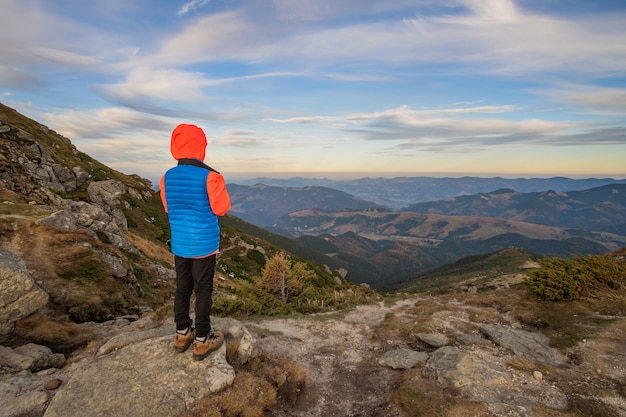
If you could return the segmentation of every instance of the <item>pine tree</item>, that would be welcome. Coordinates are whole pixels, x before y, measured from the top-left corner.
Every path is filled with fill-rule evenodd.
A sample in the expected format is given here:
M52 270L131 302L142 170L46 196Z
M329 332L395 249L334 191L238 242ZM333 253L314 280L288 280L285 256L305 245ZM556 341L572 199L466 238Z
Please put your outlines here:
M276 296L285 303L287 303L302 290L305 279L313 276L314 272L309 269L305 263L301 262L297 262L293 263L283 251L273 256L262 270L261 285L265 290Z

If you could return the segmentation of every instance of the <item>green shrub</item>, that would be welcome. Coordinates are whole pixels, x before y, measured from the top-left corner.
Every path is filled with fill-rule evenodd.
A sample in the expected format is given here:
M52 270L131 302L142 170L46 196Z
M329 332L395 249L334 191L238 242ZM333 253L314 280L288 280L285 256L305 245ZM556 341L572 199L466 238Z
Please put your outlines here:
M265 255L258 250L256 249L252 249L248 251L247 257L254 262L262 267L264 267L266 263L266 260Z
M577 256L571 259L549 258L540 261L541 268L531 271L525 282L528 291L541 299L553 301L583 299L592 297L596 298L617 297L619 290L626 288L626 264L618 262L608 255L588 255L584 256Z

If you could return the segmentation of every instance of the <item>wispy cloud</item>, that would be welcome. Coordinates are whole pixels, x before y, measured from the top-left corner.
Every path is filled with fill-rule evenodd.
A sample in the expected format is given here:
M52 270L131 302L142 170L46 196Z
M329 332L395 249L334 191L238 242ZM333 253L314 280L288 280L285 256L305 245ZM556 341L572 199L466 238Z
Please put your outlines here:
M574 107L574 111L579 112L605 114L613 114L622 115L626 113L626 88L606 87L587 85L566 84L559 88L544 90L538 93L549 97L556 102L562 105L566 104Z
M181 6L176 15L181 16L185 14L200 8L207 4L211 0L192 0Z

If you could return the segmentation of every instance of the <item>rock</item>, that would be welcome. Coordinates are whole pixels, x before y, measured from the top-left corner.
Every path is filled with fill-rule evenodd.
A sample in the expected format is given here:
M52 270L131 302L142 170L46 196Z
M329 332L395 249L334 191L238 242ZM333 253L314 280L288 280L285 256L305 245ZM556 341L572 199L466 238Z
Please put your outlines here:
M566 357L553 348L549 347L549 339L545 336L539 333L533 333L504 326L489 324L484 324L479 327L482 333L499 346L506 348L512 351L516 354L536 363L540 363L555 366L560 366L566 364Z
M528 399L507 388L512 381L512 374L502 367L494 363L490 363L452 346L445 346L432 353L427 365L436 371L437 379L443 387L456 387L473 400L487 403L488 408L494 415L503 416L528 417L532 416L530 409L533 403Z
M98 349L97 356L105 355L129 345L133 343L157 337L163 337L172 334L172 331L167 329L152 329L136 332L122 333L111 338Z
M13 349L13 352L18 354L26 358L29 360L27 369L33 372L45 369L62 367L66 360L64 355L59 353L54 353L47 347L30 343Z
M42 384L42 378L48 378L49 374L58 371L52 368L59 368L65 364L65 357L61 354L53 354L49 348L33 344L29 344L13 349L0 345L0 397L0 417L15 417L42 416L49 399L47 391L56 389L63 382L57 378L51 379ZM38 374L31 373L46 368Z
M415 351L410 349L403 348L387 351L379 360L379 365L389 367L393 369L409 369L420 363L426 363L428 357L428 353Z
M99 255L107 267L110 271L112 276L119 278L124 277L128 275L128 270L123 266L121 258L113 255L111 255L102 251L96 250Z
M11 252L0 249L0 336L7 335L13 330L15 322L30 315L46 305L49 299L48 294L39 287L34 281L28 272L24 263L18 256Z
M76 202L69 202L70 209L76 218L79 225L94 232L107 232L117 234L119 234L121 230L116 220L110 216L106 210L95 204L91 204L81 201Z
M254 357L258 354L258 348L256 343L256 339L240 321L230 318L211 317L211 321L213 326L224 334L227 343L231 343L237 347L236 351L233 356L233 360L237 362L237 364L244 364Z
M57 378L52 378L54 379L47 380L44 384L44 388L47 390L54 390L58 389L61 385L63 381L62 380Z
M0 360L2 373L15 373L20 371L29 369L32 364L32 359L30 358L15 352L9 347L4 346L0 346Z
M416 335L418 339L429 346L438 348L447 345L449 341L447 336L439 333L420 333Z
M72 213L67 210L61 210L51 214L47 217L37 220L36 224L53 228L60 230L75 230L79 228L79 226L76 217Z
M181 354L175 352L172 346L174 327L141 331L123 332L111 338L99 349L95 359L75 366L69 379L55 394L46 412L45 417L77 415L136 416L165 416L178 415L194 406L200 399L211 393L219 391L231 384L235 376L234 368L225 360L228 346L229 358L243 364L257 353L256 340L243 324L236 319L212 317L212 325L224 333L226 344L202 361L194 361L190 350Z
M486 339L482 335L478 334L470 333L472 334L462 334L455 337L456 342L462 345L469 345L467 346L486 344L491 343Z
M438 381L444 386L452 386L458 388L465 388L494 386L509 383L512 378L511 374L504 368L492 363L487 363L480 359L460 350L456 347L450 346L446 346L432 352L428 361L428 366L436 371Z
M76 369L64 387L57 392L44 414L45 417L59 417L85 415L116 417L138 416L167 417L180 414L188 410L202 398L211 393L218 392L232 383L235 377L235 370L226 360L226 344L202 361L193 361L191 351L180 354L172 350L172 336L167 336L149 339L139 343L129 345L108 355L102 356Z
M41 416L45 409L48 398L48 394L43 390L27 391L21 392L20 388L12 383L12 381L4 381L0 383L0 403L2 407L0 414L3 417L14 417Z
M121 203L129 204L122 200L122 196L128 192L128 187L119 181L113 180L105 180L101 181L91 182L87 188L90 200L95 204L103 208L105 212L109 214L114 220L119 229L126 232L128 229L127 221L123 213L118 207Z
M4 346L0 346L0 360L10 373L13 373L26 370L33 372L51 368L59 368L63 366L66 360L64 355L59 353L53 353L48 347L30 343L13 349Z

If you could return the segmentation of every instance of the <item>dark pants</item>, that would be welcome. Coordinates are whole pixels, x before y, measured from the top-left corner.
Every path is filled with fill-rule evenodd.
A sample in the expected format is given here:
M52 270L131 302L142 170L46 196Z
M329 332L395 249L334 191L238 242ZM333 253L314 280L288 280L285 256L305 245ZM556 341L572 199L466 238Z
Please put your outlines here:
M184 258L175 256L176 282L176 288L174 304L175 321L177 330L184 330L192 325L192 321L190 317L190 301L192 293L195 291L196 299L195 307L196 323L196 333L197 337L204 337L209 335L211 329L210 314L212 305L213 280L215 271L216 259L216 254L207 257L195 259Z

